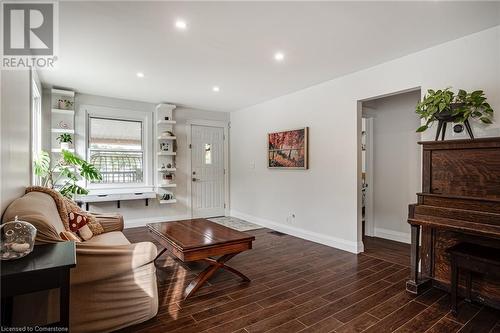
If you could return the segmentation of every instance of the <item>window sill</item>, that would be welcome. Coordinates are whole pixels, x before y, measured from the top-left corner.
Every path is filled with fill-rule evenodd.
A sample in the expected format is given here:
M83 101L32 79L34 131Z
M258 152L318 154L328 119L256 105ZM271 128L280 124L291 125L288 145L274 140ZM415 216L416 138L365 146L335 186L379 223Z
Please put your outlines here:
M115 201L140 200L156 198L156 193L150 190L146 191L139 191L135 190L131 191L130 190L126 192L121 191L120 193L114 192L105 193L101 192L97 194L98 193L93 193L88 195L82 196L77 196L75 201L86 203L106 202Z
M153 192L155 187L151 186L147 186L143 185L133 186L113 187L117 185L113 185L95 186L96 185L87 187L87 189L89 192L88 196L99 195L103 195L126 194L130 194L144 192Z

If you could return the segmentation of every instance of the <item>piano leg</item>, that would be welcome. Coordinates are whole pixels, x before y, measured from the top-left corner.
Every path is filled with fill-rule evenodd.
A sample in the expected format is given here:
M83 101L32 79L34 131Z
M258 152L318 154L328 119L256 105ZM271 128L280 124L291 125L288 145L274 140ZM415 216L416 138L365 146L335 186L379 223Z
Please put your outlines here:
M415 294L419 294L430 286L430 280L421 277L419 273L419 269L420 253L419 249L420 237L420 225L411 225L411 272L410 279L406 283L406 290L411 293Z

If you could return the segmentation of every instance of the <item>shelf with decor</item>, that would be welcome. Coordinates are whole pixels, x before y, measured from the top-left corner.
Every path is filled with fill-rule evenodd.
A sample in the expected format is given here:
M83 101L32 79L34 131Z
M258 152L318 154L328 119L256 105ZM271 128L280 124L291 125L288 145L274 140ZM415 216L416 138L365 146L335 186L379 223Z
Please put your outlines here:
M72 109L63 109L53 108L52 111L52 113L68 115L72 115L74 114L74 110Z
M176 203L177 201L176 199L164 200L158 199L160 204L169 204Z
M158 172L174 172L178 169L174 168L160 168L159 167Z
M177 185L175 182L176 162L176 138L174 131L174 126L176 122L173 118L173 112L176 106L171 104L158 104L155 110L155 131L154 135L157 139L155 143L155 168L158 172L155 172L155 189L159 204L173 204L177 202L174 191Z
M64 149L58 148L52 148L51 151L53 153L61 153L63 149L64 150L69 151L69 152L73 152L76 150L73 148Z
M172 120L167 120L161 119L157 120L157 122L158 125L165 124L173 125L176 124L176 121ZM166 104L159 104L162 105L168 105ZM174 107L175 109L175 106ZM173 109L172 110L173 112Z
M74 129L66 129L56 128L52 128L51 131L53 133L61 133L74 134Z
M177 184L173 183L169 183L171 184L158 184L158 187L161 188L173 188L177 187Z
M51 89L51 119L50 134L51 148L50 150L52 154L60 154L62 150L64 150L75 153L75 113L74 109L75 97L75 92L70 90L56 89ZM57 163L59 158L52 158L53 163Z

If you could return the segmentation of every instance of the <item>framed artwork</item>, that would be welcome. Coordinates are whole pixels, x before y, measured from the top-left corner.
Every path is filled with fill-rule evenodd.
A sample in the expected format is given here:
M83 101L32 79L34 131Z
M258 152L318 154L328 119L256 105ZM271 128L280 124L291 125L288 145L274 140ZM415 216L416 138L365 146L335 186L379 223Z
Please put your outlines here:
M293 169L308 169L308 127L271 133L268 134L268 168Z

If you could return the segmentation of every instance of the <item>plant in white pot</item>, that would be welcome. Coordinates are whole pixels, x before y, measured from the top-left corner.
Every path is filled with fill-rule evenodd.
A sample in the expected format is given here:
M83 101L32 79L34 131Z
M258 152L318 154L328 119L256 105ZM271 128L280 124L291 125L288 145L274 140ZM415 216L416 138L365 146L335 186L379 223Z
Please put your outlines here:
M72 139L71 135L67 133L64 133L57 137L57 139L60 143L60 146L61 150L68 150L70 147L71 142L72 144Z

